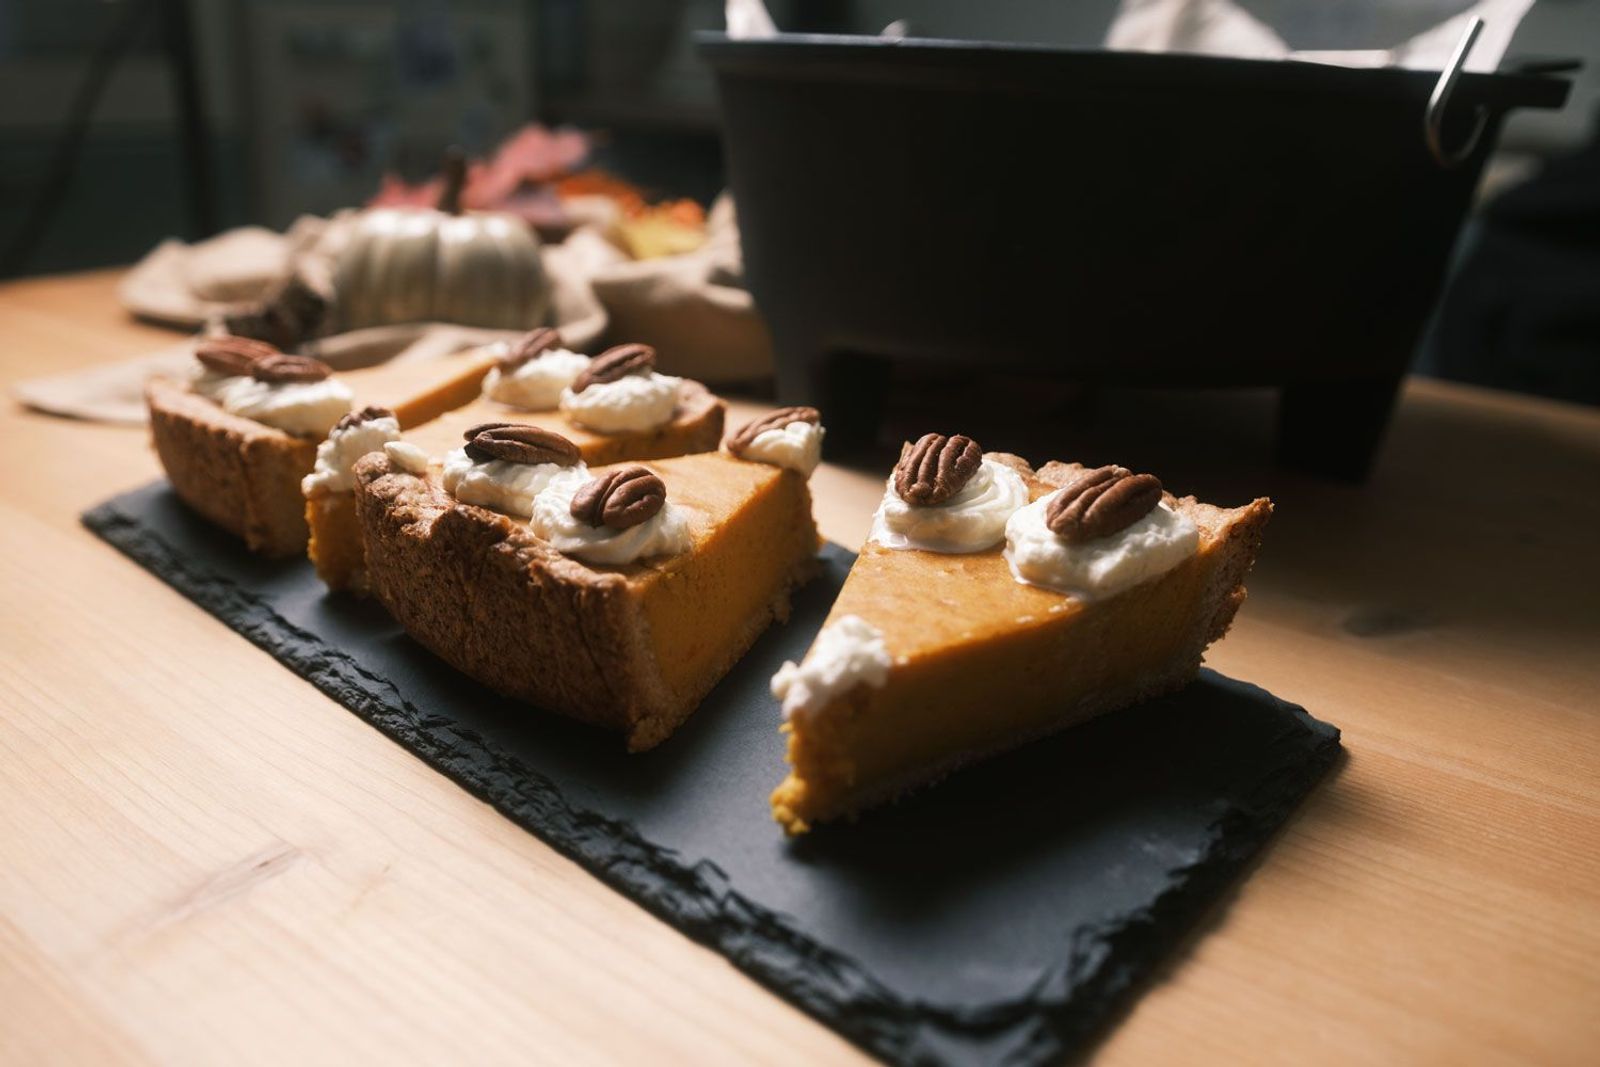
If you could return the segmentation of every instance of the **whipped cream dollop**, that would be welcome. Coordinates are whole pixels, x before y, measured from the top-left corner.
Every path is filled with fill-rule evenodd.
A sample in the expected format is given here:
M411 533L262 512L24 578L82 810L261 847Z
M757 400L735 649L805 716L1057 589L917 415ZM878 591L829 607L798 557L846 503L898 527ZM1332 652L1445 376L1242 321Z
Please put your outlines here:
M190 389L216 403L226 411L296 435L323 438L351 408L354 394L346 384L333 377L311 382L264 382L248 376L225 375L199 365L189 378Z
M797 420L775 428L765 430L755 436L740 452L741 458L791 469L808 478L820 462L824 428L808 421Z
M881 632L857 615L844 615L823 628L802 663L786 661L771 679L771 692L781 702L785 719L809 714L833 701L858 685L883 686L892 661Z
M590 364L590 357L562 348L546 350L508 373L497 367L490 370L484 381L483 394L491 399L526 411L550 411L558 408L564 392Z
M197 362L189 373L189 385L194 392L208 399L216 401L221 391L230 384L247 379L241 376L230 375L215 371Z
M395 440L385 443L382 449L392 464L400 470L415 475L422 475L426 473L430 464L430 455L416 445L403 440Z
M580 393L566 387L561 393L560 409L575 423L600 433L639 432L651 430L670 422L675 415L682 378L652 372L644 374L628 374L614 381L591 384Z
M528 518L533 514L535 499L559 476L572 472L579 475L579 485L588 478L586 467L581 463L569 468L554 463L526 464L503 460L474 461L462 447L447 454L442 463L443 487L460 502L482 506L515 517Z
M384 450L387 444L400 439L400 426L394 416L382 416L342 426L336 424L318 448L313 472L302 480L302 491L307 497L318 496L327 493L352 491L355 486L354 466L358 460L369 453Z
M1048 529L1046 509L1057 494L1052 493L1017 511L1007 523L1005 556L1017 581L1087 598L1108 597L1172 569L1198 551L1199 535L1194 523L1163 503L1122 531L1094 540L1072 544Z
M667 500L658 512L642 523L620 530L605 526L594 527L574 517L571 512L573 498L591 478L588 472L568 468L550 482L534 501L530 527L535 534L549 542L558 552L591 563L605 565L623 565L650 558L680 554L692 545L688 517L684 509Z
M348 385L332 377L313 382L265 382L242 376L222 388L214 399L229 412L296 435L321 438L352 408L353 394Z
M961 490L941 505L920 506L907 503L897 493L892 476L874 518L870 539L893 550L910 548L949 553L980 552L1002 541L1008 519L1029 500L1027 485L1015 470L985 455L979 467Z

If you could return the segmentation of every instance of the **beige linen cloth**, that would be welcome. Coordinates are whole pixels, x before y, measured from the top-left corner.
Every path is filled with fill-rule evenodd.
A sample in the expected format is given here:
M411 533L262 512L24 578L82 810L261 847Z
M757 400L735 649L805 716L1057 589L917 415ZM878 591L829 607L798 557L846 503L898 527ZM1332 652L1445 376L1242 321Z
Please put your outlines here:
M773 360L769 335L742 283L742 263L733 203L725 195L711 208L706 244L690 254L633 262L595 227L578 228L561 244L545 244L541 255L552 287L553 321L573 349L593 353L610 344L640 340L657 348L659 369L712 384L755 382L772 376ZM256 227L239 228L193 246L169 239L150 253L123 279L119 296L135 315L184 329L196 330L231 304L258 298L300 258L324 255L332 231L346 220L344 214L331 219L304 217L282 234ZM192 360L192 337L129 361L16 383L12 394L25 405L54 414L105 422L144 422L143 385L153 375L182 373ZM308 343L304 350L342 371L393 361L420 362L442 359L465 349L515 336L514 332L435 323L373 327L327 336Z

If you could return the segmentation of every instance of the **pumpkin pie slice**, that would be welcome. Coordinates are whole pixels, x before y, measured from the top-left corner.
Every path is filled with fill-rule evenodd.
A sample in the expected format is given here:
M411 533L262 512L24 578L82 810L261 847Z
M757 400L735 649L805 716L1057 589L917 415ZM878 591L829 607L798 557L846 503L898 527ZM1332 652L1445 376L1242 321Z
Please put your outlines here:
M482 395L405 435L408 442L435 458L462 447L464 431L489 423L512 422L548 429L575 443L585 464L596 466L717 450L723 431L726 405L699 383L654 373L654 350L639 344L619 346L593 358L565 349L558 331L541 327L506 345L490 346L483 355L495 361L483 382ZM355 519L353 477L347 474L306 481L306 517L311 533L309 552L319 574L331 589L366 590L364 555ZM335 431L324 451L329 471L347 473L361 455L381 447L397 433L392 422L360 426L346 425Z
M356 502L371 591L413 638L456 668L503 694L621 734L629 750L646 750L670 736L772 621L787 618L791 591L814 574L819 543L801 450L776 448L743 449L736 438L723 451L588 468L576 444L539 426L502 424L484 429L436 465L406 442L358 461Z
M252 550L275 557L303 554L309 539L301 481L313 471L319 443L353 407L376 406L391 412L401 427L419 424L473 399L494 361L483 355L465 354L435 363L388 365L334 374L327 365L308 357L286 355L264 342L228 336L199 340L195 370L187 380L155 379L145 388L153 443L175 493L202 516L242 538Z
M774 679L774 692L783 704L790 773L772 795L773 816L791 835L896 797L966 764L1178 687L1194 679L1206 647L1224 635L1245 596L1244 584L1273 506L1264 498L1230 510L1165 493L1155 478L1112 467L1094 469L1054 461L1035 471L1019 457L984 453L966 437L929 435L904 450L872 530L806 660L785 665Z

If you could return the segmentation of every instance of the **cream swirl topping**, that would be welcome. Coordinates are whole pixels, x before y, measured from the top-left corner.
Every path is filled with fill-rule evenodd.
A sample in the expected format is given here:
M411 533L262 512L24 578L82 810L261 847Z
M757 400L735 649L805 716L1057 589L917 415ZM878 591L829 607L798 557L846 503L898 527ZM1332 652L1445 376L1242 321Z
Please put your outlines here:
M1054 492L1018 510L1007 523L1005 556L1016 580L1085 598L1108 597L1172 569L1199 550L1199 532L1191 520L1162 503L1127 528L1107 536L1073 545L1049 529L1046 514Z
M589 472L580 468L566 468L534 499L530 528L562 554L599 565L623 565L650 558L678 554L688 549L692 542L687 513L668 499L650 519L624 529L591 526L572 515L573 496L590 480Z
M1000 542L1005 534L1007 520L1028 501L1027 485L1015 470L986 455L975 473L960 490L941 505L915 506L901 499L891 477L873 521L870 539L890 549L915 549L951 553L979 552Z
M234 377L216 386L210 397L226 411L296 435L323 438L351 408L354 395L348 385L332 377L310 382L267 382L248 377Z
M742 458L794 470L808 478L820 462L822 444L825 431L820 425L805 421L792 421L783 426L762 431L743 447Z
M570 386L561 392L560 409L575 423L601 433L640 432L654 429L671 421L675 414L682 378L649 372L644 374L629 374L610 382L597 382L576 393Z
M215 371L196 362L190 373L189 382L191 389L201 396L214 401L218 400L221 391L231 384L248 379L243 376L230 375Z
M785 719L812 713L859 685L883 686L892 662L881 631L856 615L844 615L824 627L801 663L786 661L771 679L771 693L781 701Z
M357 461L371 452L383 451L388 443L400 440L400 426L393 415L363 420L346 426L335 425L327 437L318 447L313 472L302 479L302 493L308 497L353 490L355 486L354 467Z
M498 459L480 462L472 459L463 448L447 453L442 464L443 487L460 502L482 506L515 517L528 518L533 514L535 498L567 471L580 474L579 484L588 478L586 468L581 462L569 468L556 463L527 464Z
M430 464L430 458L427 452L416 445L403 440L395 440L385 444L382 449L392 464L400 470L415 475L421 475L426 473Z
M490 370L484 381L483 394L491 399L526 411L549 411L559 408L563 393L590 364L590 357L563 348L547 350L508 373L497 367Z

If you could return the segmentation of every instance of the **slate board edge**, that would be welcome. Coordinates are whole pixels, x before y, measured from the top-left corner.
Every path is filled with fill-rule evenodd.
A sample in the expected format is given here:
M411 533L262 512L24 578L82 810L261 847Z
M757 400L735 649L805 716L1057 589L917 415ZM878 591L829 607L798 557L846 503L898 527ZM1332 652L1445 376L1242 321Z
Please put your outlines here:
M973 1058L1022 1066L1051 1062L1084 1049L1135 986L1166 955L1152 931L1175 923L1187 926L1214 904L1217 893L1262 849L1282 820L1308 794L1339 753L1339 731L1297 709L1300 729L1320 733L1314 774L1306 776L1301 790L1219 813L1206 855L1176 875L1173 884L1151 907L1099 934L1120 949L1092 959L1078 946L1025 997L973 1007L932 1004L900 997L852 959L796 930L786 917L740 895L711 861L688 864L673 851L653 845L624 822L570 806L552 781L519 765L514 770L473 732L427 722L429 716L404 699L392 684L283 618L249 590L186 565L183 554L119 505L120 496L88 510L80 517L87 528L460 786L692 939L709 946L776 993L889 1063L910 1064ZM464 767L495 765L493 775L467 774ZM1250 827L1248 835L1222 833L1225 824ZM1057 975L1079 975L1077 983L1055 981ZM1074 988L1070 1002L1061 991Z

